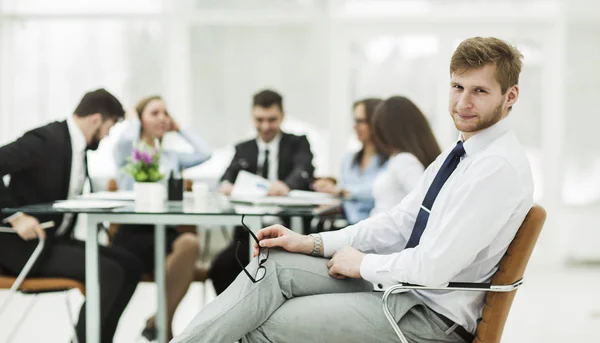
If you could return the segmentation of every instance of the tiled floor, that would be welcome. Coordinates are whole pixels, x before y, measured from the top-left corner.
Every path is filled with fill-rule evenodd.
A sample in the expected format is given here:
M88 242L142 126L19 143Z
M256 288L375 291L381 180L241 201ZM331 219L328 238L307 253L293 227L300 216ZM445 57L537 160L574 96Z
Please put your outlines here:
M597 328L600 324L600 297L597 293L600 288L600 268L569 269L531 265L527 273L526 283L517 295L505 331L503 342L517 343L600 342L600 333ZM59 295L42 295L14 342L68 342L69 332L63 297ZM115 342L121 343L145 342L139 335L146 318L155 308L154 285L146 283L139 286L121 321ZM203 285L194 283L184 300L175 318L174 330L179 333L201 307ZM27 306L28 297L20 296L0 318L0 342L5 342L8 333L15 324L17 315ZM81 301L81 297L75 291L69 294L73 308ZM208 286L207 295L208 300L215 298L213 288ZM6 292L0 292L0 302L4 299Z

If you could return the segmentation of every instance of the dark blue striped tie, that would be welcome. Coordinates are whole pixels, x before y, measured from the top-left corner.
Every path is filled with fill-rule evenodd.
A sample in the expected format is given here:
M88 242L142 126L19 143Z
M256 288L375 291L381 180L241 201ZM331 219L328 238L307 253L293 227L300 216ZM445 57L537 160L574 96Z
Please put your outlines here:
M427 225L429 214L436 198L446 181L454 171L460 162L460 159L465 153L462 141L459 141L455 147L447 157L434 179L427 192L423 201L414 225L413 230L406 246L406 248L413 248L417 246L424 231Z

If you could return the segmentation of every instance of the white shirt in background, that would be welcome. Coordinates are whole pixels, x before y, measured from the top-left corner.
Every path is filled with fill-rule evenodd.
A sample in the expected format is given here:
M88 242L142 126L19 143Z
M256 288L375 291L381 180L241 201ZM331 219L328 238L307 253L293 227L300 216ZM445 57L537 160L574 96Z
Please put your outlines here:
M389 210L400 203L403 198L415 188L424 171L424 168L420 161L412 153L400 153L389 158L387 168L380 172L375 179L373 185L373 194L375 205L369 216Z
M69 116L66 120L70 137L72 154L71 169L68 194L67 199L73 199L82 194L82 192L86 177L85 158L87 144L84 136L80 129L75 122L73 116ZM72 222L74 217L72 213L68 213L63 216L63 219L55 235L63 235Z

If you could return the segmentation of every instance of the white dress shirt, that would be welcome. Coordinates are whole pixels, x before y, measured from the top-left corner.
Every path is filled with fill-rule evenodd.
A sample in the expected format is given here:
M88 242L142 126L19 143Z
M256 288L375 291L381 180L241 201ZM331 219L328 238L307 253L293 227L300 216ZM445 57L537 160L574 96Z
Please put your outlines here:
M67 199L73 199L80 195L81 195L86 178L85 157L87 144L84 136L80 129L75 122L73 116L69 116L66 120L70 137L72 154L71 168L68 194ZM72 222L74 217L73 214L68 213L63 216L63 219L55 235L63 235Z
M264 142L259 136L256 140L258 147L258 152L257 165L259 169L264 165L265 156L265 152L268 148L269 152L269 165L268 180L273 181L278 180L278 160L279 146L281 139L282 135L280 132L277 136L268 143Z
M401 203L390 210L379 214L340 231L322 233L325 256L329 257L344 246L351 246L366 253L360 268L361 277L373 283L376 290L383 290L399 282L405 282L429 286L444 286L451 282L489 282L497 268L500 261L533 203L533 182L529 163L508 119L504 119L491 127L474 135L464 143L465 155L438 195L432 207L427 226L417 247L405 249L421 204L430 185L446 157L453 147L448 148L429 166L413 191L405 197ZM442 291L413 291L427 306L474 333L484 302L485 292Z
M420 161L412 153L399 153L389 159L387 168L378 174L373 183L373 197L375 202L375 206L371 212L370 216L389 210L400 203L402 199L414 189L424 172L424 168Z

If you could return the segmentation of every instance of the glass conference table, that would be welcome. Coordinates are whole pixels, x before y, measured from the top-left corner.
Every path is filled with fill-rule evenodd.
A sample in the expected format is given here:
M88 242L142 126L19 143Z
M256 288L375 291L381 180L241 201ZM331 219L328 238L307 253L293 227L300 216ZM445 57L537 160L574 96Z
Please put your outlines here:
M224 225L229 226L240 225L242 215L246 216L244 223L256 233L262 226L261 218L267 216L279 216L290 217L292 229L302 233L302 217L313 217L316 213L317 206L296 206L298 207L267 205L252 205L230 202L226 197L211 194L203 201L198 202L188 199L166 202L162 207L149 209L137 208L132 201L120 202L120 206L105 208L94 208L81 203L89 200L78 200L78 206L68 207L57 207L61 202L51 203L4 209L4 213L22 212L33 215L41 215L71 213L87 215L87 221L85 238L86 286L86 337L88 343L100 343L100 308L98 263L98 224L106 222L124 224L152 224L157 227L154 231L155 246L165 246L165 225L196 225L206 229L219 228ZM158 342L162 343L166 342L166 316L165 249L155 249L155 277L157 289L157 320ZM324 207L319 206L319 213Z

